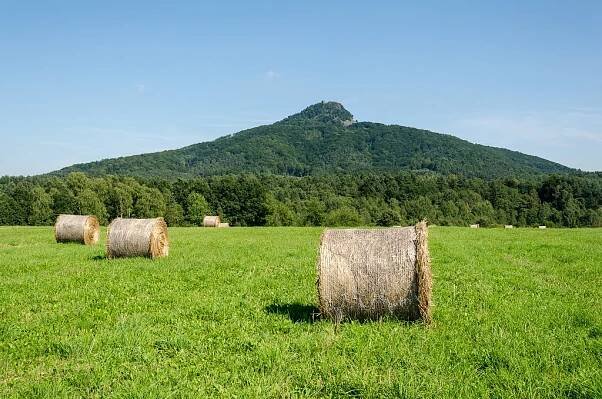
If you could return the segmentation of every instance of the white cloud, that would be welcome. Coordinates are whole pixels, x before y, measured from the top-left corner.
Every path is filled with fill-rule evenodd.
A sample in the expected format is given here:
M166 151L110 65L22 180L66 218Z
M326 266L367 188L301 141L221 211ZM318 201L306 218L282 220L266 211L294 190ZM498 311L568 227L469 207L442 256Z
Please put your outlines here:
M269 81L273 81L278 79L281 77L280 73L270 69L264 74L265 79Z

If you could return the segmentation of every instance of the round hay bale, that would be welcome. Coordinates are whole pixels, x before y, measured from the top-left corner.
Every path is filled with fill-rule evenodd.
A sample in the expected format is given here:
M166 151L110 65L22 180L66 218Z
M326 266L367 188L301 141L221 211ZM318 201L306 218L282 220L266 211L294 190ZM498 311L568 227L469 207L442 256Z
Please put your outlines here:
M337 322L346 319L379 319L387 315L406 320L422 319L427 323L431 322L431 301L432 279L428 246L428 230L425 222L420 222L416 226L379 229L328 229L322 234L317 268L318 278L317 284L319 306L322 315Z
M87 245L93 245L97 243L99 238L99 231L100 227L98 219L94 216L88 215L70 215L61 214L57 218L54 228L55 238L58 243L69 242L75 242Z
M203 226L206 227L219 227L220 221L220 217L218 216L205 216L203 220Z
M222 228L226 228L230 227L229 223L225 222L227 223L222 223L220 222L217 227Z
M143 256L153 258L168 256L169 244L167 226L163 218L147 219L131 219L117 218L112 221L108 228L107 235L106 250L106 254L108 258Z

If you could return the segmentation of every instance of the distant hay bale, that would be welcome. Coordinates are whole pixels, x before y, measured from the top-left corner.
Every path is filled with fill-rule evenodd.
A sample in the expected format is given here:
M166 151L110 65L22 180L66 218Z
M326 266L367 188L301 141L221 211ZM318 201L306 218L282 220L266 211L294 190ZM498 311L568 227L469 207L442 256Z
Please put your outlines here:
M545 229L548 227L544 225L541 225L537 227L540 229Z
M515 227L512 225L505 225L504 228L507 229L511 229Z
M107 234L106 253L108 258L143 256L153 258L168 256L169 244L167 226L163 218L147 219L131 219L117 218L112 221L108 228Z
M205 216L203 220L203 226L206 227L219 227L220 221L220 217L218 216Z
M478 228L481 226L478 224L472 224L471 223L470 228Z
M317 268L319 305L321 314L336 321L344 319L377 319L388 315L407 320L423 319L428 324L431 320L431 301L432 279L428 246L428 230L425 222L420 222L415 226L399 228L373 229L328 229L322 234Z
M222 228L226 228L230 227L229 223L222 223L220 222L217 227Z
M54 228L56 242L76 242L88 245L93 245L97 243L99 238L99 221L95 216L87 215L70 215L61 214L57 218Z

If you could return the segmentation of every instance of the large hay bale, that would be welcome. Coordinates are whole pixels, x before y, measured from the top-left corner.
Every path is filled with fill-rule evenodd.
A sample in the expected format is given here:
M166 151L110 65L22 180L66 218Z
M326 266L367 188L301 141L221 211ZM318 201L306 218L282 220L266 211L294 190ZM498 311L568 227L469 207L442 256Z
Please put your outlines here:
M222 228L226 228L230 227L229 223L225 222L227 223L222 223L220 222L217 227Z
M54 228L55 238L57 242L76 242L88 245L93 245L97 243L99 238L99 221L95 216L87 215L70 215L60 214L57 218Z
M371 229L328 229L322 234L318 266L318 293L320 310L323 315L336 321L344 319L378 319L384 316L392 316L402 319L411 320L422 319L429 324L431 320L430 306L431 302L432 279L427 239L428 231L425 221L414 226L401 228Z
M206 227L219 227L220 221L220 217L218 216L205 216L203 220L203 226Z
M169 244L167 226L163 218L147 219L131 219L117 218L112 221L108 228L107 234L106 253L108 258L141 256L153 258L168 256Z

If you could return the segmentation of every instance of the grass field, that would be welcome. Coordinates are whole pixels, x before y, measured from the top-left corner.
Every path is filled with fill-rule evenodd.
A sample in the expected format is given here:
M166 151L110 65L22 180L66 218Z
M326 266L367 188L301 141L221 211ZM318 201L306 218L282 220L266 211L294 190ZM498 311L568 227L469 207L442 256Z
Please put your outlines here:
M169 258L153 261L145 259L105 260L103 244L91 248L73 244L54 244L51 228L0 228L0 397L303 397L428 397L457 398L539 397L602 398L602 229L577 229L573 230L432 228L430 244L434 274L434 327L396 321L341 324L337 329L331 322L314 320L316 258L320 229L294 228L170 229L171 249Z

